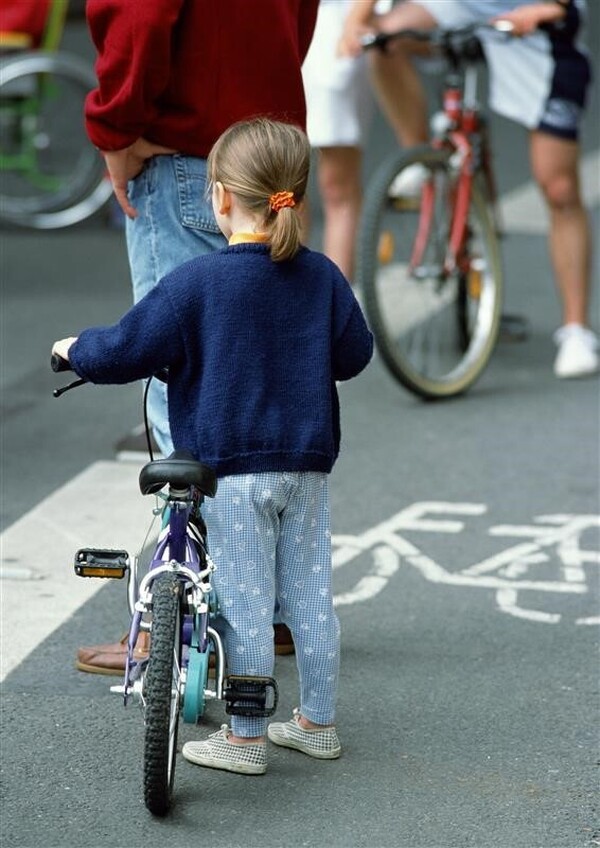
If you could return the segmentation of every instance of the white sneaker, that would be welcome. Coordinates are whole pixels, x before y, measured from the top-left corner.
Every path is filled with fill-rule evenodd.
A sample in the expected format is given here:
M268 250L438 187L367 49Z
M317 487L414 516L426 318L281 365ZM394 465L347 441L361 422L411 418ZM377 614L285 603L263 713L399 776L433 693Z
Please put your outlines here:
M302 728L299 723L300 715L298 708L294 708L292 720L285 722L273 722L268 727L268 738L277 745L294 749L318 759L335 759L340 756L341 748L335 727L329 726L322 729L315 729L307 730Z
M204 741L190 741L185 743L182 749L183 757L187 760L201 766L224 770L249 775L264 774L267 768L266 753L266 744L262 743L237 745L227 741L230 734L227 724L223 724L220 730L212 734Z
M399 174L393 180L388 190L389 197L396 198L408 197L413 198L419 197L422 187L428 176L429 172L427 168L419 163L414 163L401 170Z
M599 367L598 346L598 339L592 331L579 324L570 323L559 328L554 335L554 340L558 347L558 353L554 365L554 374L560 378L569 378L585 376L596 373Z

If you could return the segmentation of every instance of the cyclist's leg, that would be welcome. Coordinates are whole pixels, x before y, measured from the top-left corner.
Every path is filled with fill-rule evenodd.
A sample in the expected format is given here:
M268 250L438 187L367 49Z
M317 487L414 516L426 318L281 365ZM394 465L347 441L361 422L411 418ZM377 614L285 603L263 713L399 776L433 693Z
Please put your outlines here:
M490 77L490 102L493 110L530 128L530 158L534 177L544 196L550 216L550 253L562 306L564 325L576 325L575 358L561 356L562 342L567 338L560 332L556 339L560 348L555 369L558 376L581 376L596 369L598 362L593 334L586 330L588 310L590 266L590 235L587 215L581 199L578 172L579 159L578 130L584 110L587 90L591 77L589 59L578 48L575 39L571 43L551 33L537 32L528 39L512 39L506 43L489 41L485 45ZM553 37L560 38L560 50L553 42ZM529 80L530 84L524 87L521 80Z
M166 155L153 157L139 176L130 183L129 196L138 213L135 219L126 219L127 247L132 280L134 301L138 301L154 287L160 279L179 265L198 255L212 252L225 246L226 242L217 225L210 200L206 195L206 161L198 158ZM165 456L173 450L168 421L166 387L154 380L150 388L148 411L157 443Z
M533 174L543 193L550 215L550 228L549 237L551 258L562 303L564 324L575 323L586 325L588 317L590 263L591 250L588 217L581 198L579 180L579 165L580 151L577 141L560 138L541 131L535 131L531 133L530 152Z
M403 146L410 147L426 142L428 135L427 97L418 72L413 63L413 57L426 55L426 47L413 41L399 40L388 51L370 50L369 56L372 78L381 108L396 136ZM391 11L378 17L378 26L384 33L406 28L415 29L434 29L438 24L437 9L429 10L426 3L408 1L394 6Z
M588 216L581 198L579 180L579 147L576 141L560 138L539 131L531 133L531 157L535 177L543 192L550 215L549 246L551 259L562 308L562 325L554 335L558 350L554 365L554 373L561 378L581 377L596 373L600 364L598 353L598 339L588 326L590 292L591 240Z

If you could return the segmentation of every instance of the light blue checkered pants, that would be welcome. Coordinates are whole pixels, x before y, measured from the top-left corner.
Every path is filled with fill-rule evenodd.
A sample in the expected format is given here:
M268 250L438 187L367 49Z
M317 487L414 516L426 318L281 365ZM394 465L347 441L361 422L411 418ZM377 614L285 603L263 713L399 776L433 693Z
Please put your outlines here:
M274 668L273 613L276 597L279 602L281 619L289 626L294 639L300 684L300 709L303 716L318 724L333 724L338 679L340 632L338 619L333 607L331 580L331 544L328 475L321 473L268 472L219 478L217 497L204 503L203 512L207 526L210 552L217 567L214 584L219 598L229 671L233 674L271 676ZM232 729L235 735L250 737L263 735L266 730L266 719L232 716Z

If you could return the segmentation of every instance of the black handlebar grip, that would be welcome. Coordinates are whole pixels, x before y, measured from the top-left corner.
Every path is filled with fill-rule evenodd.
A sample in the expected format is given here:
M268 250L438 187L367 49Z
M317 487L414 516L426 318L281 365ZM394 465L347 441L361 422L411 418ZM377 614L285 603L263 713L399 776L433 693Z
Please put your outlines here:
M53 372L71 371L72 369L70 363L59 355L54 353L51 356L51 368Z

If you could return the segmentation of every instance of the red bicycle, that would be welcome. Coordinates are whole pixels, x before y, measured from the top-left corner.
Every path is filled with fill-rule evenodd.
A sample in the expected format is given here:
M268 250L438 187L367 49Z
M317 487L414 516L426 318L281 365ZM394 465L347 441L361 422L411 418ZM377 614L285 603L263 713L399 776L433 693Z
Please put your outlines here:
M476 25L456 30L406 30L372 36L364 46L385 49L392 39L409 38L429 43L434 53L446 59L441 108L431 119L431 140L425 145L394 153L380 165L366 189L358 246L357 279L363 293L365 309L382 359L394 377L415 394L425 398L446 398L465 392L481 374L494 350L500 327L503 290L495 184L487 125L477 100L479 66L484 57Z

